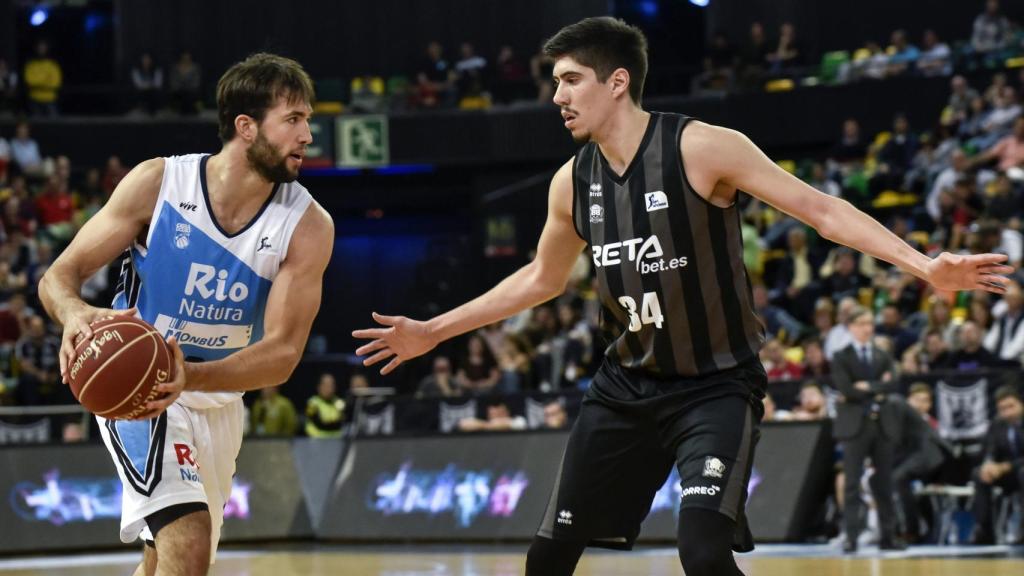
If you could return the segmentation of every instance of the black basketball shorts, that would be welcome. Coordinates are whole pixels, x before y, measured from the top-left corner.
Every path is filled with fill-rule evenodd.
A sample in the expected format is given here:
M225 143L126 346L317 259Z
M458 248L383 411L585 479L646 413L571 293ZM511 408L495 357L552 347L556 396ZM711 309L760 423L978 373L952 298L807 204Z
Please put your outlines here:
M740 552L754 549L744 511L755 446L758 440L765 378L763 367L756 360L701 380L654 381L605 362L584 398L580 413L571 432L553 491L538 533L542 537L586 542L591 546L631 550L656 493L676 465L681 479L681 508L702 508L717 511L737 522L733 549Z

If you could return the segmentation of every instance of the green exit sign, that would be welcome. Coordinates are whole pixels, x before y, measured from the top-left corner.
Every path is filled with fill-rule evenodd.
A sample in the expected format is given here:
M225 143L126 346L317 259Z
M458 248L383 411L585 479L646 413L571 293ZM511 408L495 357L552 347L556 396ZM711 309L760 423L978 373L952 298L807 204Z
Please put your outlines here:
M370 167L387 165L389 161L388 123L386 115L367 115L363 116L338 116L336 121L337 166L342 167Z

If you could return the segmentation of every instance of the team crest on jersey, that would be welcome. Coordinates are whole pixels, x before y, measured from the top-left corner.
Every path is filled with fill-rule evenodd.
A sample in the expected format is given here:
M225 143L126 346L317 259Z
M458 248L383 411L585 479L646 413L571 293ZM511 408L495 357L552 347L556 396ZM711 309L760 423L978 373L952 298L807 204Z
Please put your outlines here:
M604 218L603 209L601 205L595 204L590 207L590 223L599 223L603 222Z
M191 226L186 223L177 223L176 225L174 241L176 248L183 249L189 247L189 239L191 231Z

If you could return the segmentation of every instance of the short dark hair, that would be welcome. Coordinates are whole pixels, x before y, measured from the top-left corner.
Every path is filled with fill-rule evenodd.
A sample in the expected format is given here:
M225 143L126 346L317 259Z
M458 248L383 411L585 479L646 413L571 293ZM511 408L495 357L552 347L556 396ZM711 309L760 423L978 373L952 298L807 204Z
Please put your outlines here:
M920 393L928 394L929 398L933 396L932 388L925 382L914 382L909 388L908 393L908 397Z
M1007 384L998 388L995 393L995 400L997 403L1007 398L1014 398L1019 402L1023 402L1020 392L1014 384Z
M640 104L648 67L646 37L639 28L627 24L623 20L605 16L587 18L563 28L544 44L543 51L545 55L554 59L569 56L581 64L594 69L598 80L604 83L616 69L622 68L628 71L630 77L629 94L634 103Z
M267 111L274 106L278 98L284 97L290 102L304 102L312 104L316 98L312 80L299 63L289 58L267 53L256 53L230 67L218 81L216 95L217 99L220 140L225 143L233 139L236 133L234 123L236 116L243 114L252 117L259 123L263 120Z

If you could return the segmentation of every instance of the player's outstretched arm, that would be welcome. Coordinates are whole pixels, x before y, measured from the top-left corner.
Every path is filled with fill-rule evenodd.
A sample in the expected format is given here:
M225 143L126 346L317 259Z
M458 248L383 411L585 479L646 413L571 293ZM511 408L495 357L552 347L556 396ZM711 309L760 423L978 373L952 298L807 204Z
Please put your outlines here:
M264 314L264 336L260 341L220 360L198 363L185 363L184 389L208 392L241 391L255 390L281 384L287 380L301 359L312 324L320 307L324 274L331 257L334 240L334 225L326 211L316 203L312 203L300 220L289 243L288 252L272 284ZM172 381L157 388L161 391L174 395L176 383ZM164 408L161 401L149 403L148 409L157 412Z
M743 134L730 129L694 122L685 129L682 141L683 156L688 166L694 166L701 179L713 186L723 186L744 191L812 226L823 237L891 263L940 289L949 291L978 289L998 293L1005 292L1006 274L1013 273L1013 268L1005 265L1008 256L999 254L957 255L945 252L933 259L917 251L878 222L846 201L818 191L776 165Z
M163 177L164 159L159 158L146 161L136 166L119 184L104 207L80 229L70 244L47 270L39 284L39 296L49 316L64 327L63 339L59 357L62 380L67 383L67 369L74 357L74 339L80 334L87 338L93 337L88 324L101 317L112 314L134 314L134 310L117 311L89 306L80 297L81 284L103 266L107 265L127 249L142 232L150 219L156 203Z
M536 259L506 278L496 286L476 299L427 321L417 321L402 317L385 316L375 313L372 318L383 327L353 331L353 337L372 340L356 350L357 355L365 356L364 365L368 366L390 359L380 372L387 375L403 362L428 352L440 342L458 335L509 317L523 310L547 301L563 292L574 264L585 244L576 232L572 217L572 160L556 171L549 188L548 215L538 246Z

